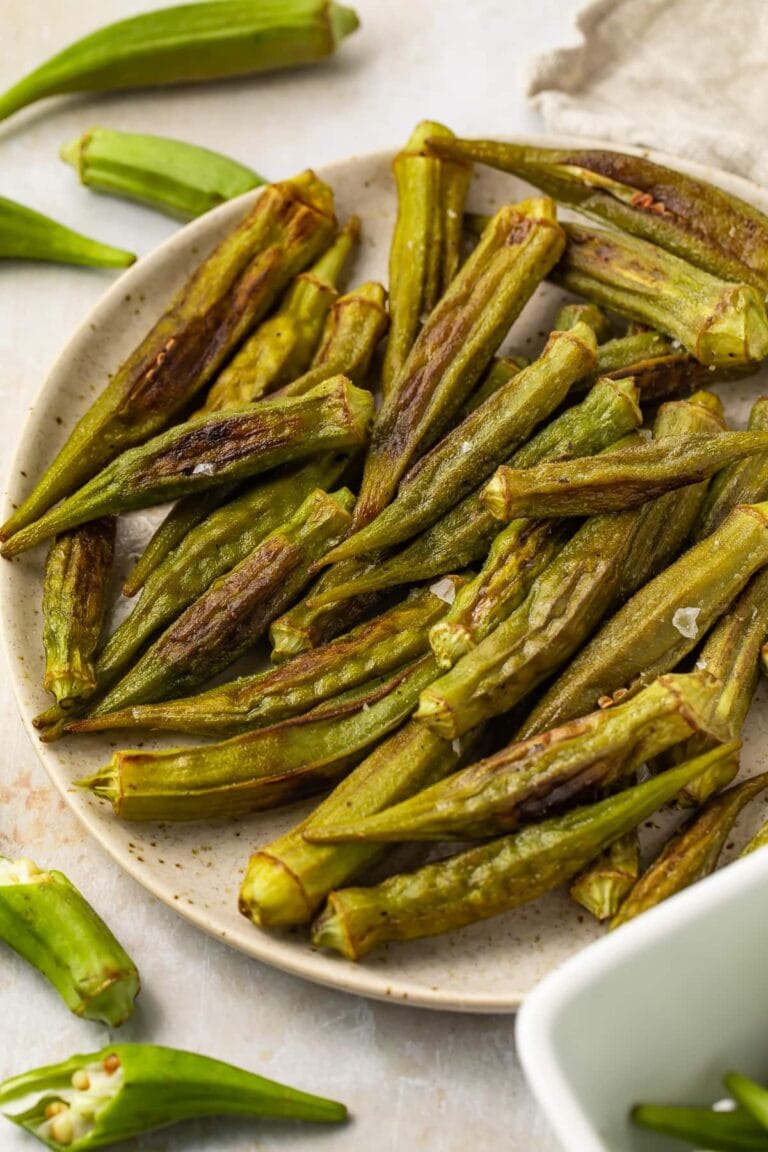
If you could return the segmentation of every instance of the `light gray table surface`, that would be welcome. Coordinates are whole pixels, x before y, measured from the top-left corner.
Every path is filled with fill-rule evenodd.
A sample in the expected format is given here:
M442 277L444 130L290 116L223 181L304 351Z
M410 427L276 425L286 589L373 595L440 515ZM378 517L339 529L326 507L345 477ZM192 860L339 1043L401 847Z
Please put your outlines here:
M155 1152L188 1149L222 1152L312 1148L348 1152L504 1150L555 1152L556 1145L527 1090L514 1049L514 1018L436 1013L370 1002L312 985L270 969L201 934L131 880L83 830L50 785L21 724L7 674L0 678L0 855L25 855L66 872L119 933L143 974L144 986L135 1017L119 1037L199 1050L348 1103L354 1119L344 1129L320 1130L278 1124L200 1123L145 1137L139 1147ZM363 25L331 64L263 78L172 90L50 100L0 125L0 195L19 200L90 234L144 254L173 232L175 223L159 214L87 192L56 156L59 145L93 124L179 136L225 152L275 178L350 155L403 143L417 119L442 119L461 134L493 136L542 128L523 98L522 66L530 55L568 39L576 0L355 0ZM72 332L118 273L10 263L0 269L0 460L5 473L39 385ZM106 1028L75 1020L36 973L3 947L0 951L0 1077L110 1042ZM0 0L0 85L3 89L47 56L96 26L156 5L156 0ZM35 1146L32 1139L3 1123L0 1151L22 1152Z

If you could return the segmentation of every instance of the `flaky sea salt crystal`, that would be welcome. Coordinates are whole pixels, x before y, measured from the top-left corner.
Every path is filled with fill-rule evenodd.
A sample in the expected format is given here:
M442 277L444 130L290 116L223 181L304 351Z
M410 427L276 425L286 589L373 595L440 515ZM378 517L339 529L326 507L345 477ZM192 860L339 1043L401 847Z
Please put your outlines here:
M195 465L192 470L192 475L204 474L205 475L214 475L216 470L214 464L209 462L202 462Z
M451 219L455 219L458 217L458 213L452 209L447 209L446 215Z
M707 670L708 666L707 661L703 659L699 659L695 664L695 668L699 670Z
M467 454L471 450L472 446L471 441L466 440L461 443L461 450L462 454Z
M452 581L444 577L429 587L430 592L449 605L453 604L456 596L456 590Z
M737 1110L737 1105L735 1101L729 1098L724 1098L717 1101L711 1106L713 1111L718 1112L731 1112Z
M452 740L451 745L454 752L457 756L461 754L461 744L460 739L456 738Z
M701 607L687 607L677 609L672 618L672 625L682 636L688 639L694 639L698 636L699 628L698 630L697 620L701 611Z

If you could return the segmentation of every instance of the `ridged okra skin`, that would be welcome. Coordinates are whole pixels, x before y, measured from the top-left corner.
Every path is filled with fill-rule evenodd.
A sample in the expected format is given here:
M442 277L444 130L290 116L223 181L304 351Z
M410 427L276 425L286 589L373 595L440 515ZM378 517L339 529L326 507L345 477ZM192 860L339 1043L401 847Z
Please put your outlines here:
M612 929L626 923L714 871L717 861L736 820L745 807L768 787L768 773L762 773L730 788L711 799L695 814L685 827L667 842L659 855L633 887L611 922Z
M267 182L257 173L227 156L178 139L93 127L60 149L61 159L73 166L82 184L98 192L137 201L177 218L190 220L225 202Z
M677 767L594 804L587 805L407 873L398 874L373 887L341 889L332 893L312 932L315 946L332 949L351 959L360 959L381 943L437 935L515 908L566 882L615 839L633 829L680 791L719 751Z
M71 494L123 451L148 440L179 417L278 298L288 282L327 246L336 228L332 191L308 170L294 179L266 186L243 221L206 257L75 427L62 449L29 495L0 530L3 541L38 519L58 500Z
M320 1122L340 1122L346 1118L346 1108L341 1104L296 1090L225 1063L194 1053L151 1045L118 1043L93 1053L75 1055L61 1063L31 1070L0 1083L0 1112L57 1152L66 1147L74 1152L104 1147L183 1120L209 1116L278 1117Z
M339 538L349 525L354 496L347 488L330 495L316 488L287 522L275 529L230 570L213 582L207 590L175 619L92 711L95 716L141 704L187 694L235 662L265 634L270 623L301 591L310 580L310 566L332 540Z
M435 137L428 145L437 155L485 164L520 176L557 200L623 231L653 242L717 276L754 285L762 293L768 292L768 218L751 204L706 182L669 168L643 156L596 148L554 149L487 140L446 140Z
M758 503L768 498L768 454L758 453L736 462L718 472L711 482L696 529L696 539L700 540L715 531L735 505ZM749 431L768 431L768 397L762 396L755 401L751 410L748 425Z
M645 323L678 340L702 364L728 368L762 360L768 353L768 323L762 291L747 284L724 281L645 241L620 233L566 224L568 240L564 254L552 276L565 288L630 319Z
M72 1012L87 1019L117 1027L130 1017L139 991L139 975L135 965L108 928L81 894L61 872L43 870L27 859L12 861L0 856L0 938L47 978Z
M80 266L125 268L135 262L135 254L102 243L72 230L57 221L15 201L0 197L0 259L27 260L68 264Z
M482 375L515 318L563 251L564 235L549 201L530 201L520 205L506 205L496 214L477 246L430 315L380 409L375 422L354 519L355 531L369 522L388 504L407 469L439 439Z
M70 45L25 76L0 97L0 120L41 98L73 92L110 91L146 86L170 85L211 80L306 64L332 54L340 40L358 28L358 19L353 9L325 0L269 0L256 6L246 0L209 0L153 10L104 26Z
M387 677L369 683L324 703L304 715L218 743L153 752L129 751L115 753L110 765L76 784L111 802L116 815L127 820L192 820L234 816L272 808L330 788L367 754L368 750L410 717L421 689L434 677L437 668L429 655Z
M389 252L390 311L391 323L382 371L382 389L386 396L409 354L426 316L431 312L458 270L461 245L463 208L472 172L471 164L461 161L444 161L426 152L425 143L428 136L452 137L454 133L439 123L424 121L416 126L403 151L397 154L392 165L397 192L398 209Z
M265 401L260 404L197 418L168 430L143 445L127 450L73 495L7 541L2 550L4 556L16 555L50 536L100 516L149 507L190 494L204 492L223 483L247 479L283 465L330 451L352 450L366 442L373 411L373 397L339 375L302 397Z
M43 595L43 643L45 654L44 687L54 695L58 704L64 708L91 694L96 686L94 659L110 596L115 538L115 521L111 517L94 521L58 536L51 546L46 562Z

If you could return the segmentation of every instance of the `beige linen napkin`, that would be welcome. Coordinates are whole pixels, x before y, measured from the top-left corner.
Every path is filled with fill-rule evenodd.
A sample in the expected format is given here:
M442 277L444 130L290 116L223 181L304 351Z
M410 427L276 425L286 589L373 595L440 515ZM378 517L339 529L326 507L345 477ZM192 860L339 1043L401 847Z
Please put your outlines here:
M528 69L528 93L549 130L655 147L674 154L709 162L768 185L768 0L594 0L577 15L576 24L582 41L535 58Z

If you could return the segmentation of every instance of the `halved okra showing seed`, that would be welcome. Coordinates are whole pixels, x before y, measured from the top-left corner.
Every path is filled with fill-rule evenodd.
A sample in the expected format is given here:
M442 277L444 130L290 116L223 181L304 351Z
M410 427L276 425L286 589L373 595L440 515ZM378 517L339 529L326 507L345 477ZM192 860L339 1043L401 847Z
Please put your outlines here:
M75 1055L65 1061L17 1075L0 1084L0 1113L57 1152L67 1148L70 1152L105 1147L184 1120L210 1116L274 1117L323 1123L342 1122L347 1116L344 1105L297 1090L208 1057L180 1050L144 1044L115 1044L94 1053Z
M355 387L343 377L335 377L303 397L286 398L196 418L166 431L145 444L126 451L78 491L33 524L15 534L2 548L3 556L13 556L62 531L101 516L157 505L168 500L213 488L222 483L242 480L322 452L352 450L366 442L373 409L373 395Z
M329 245L336 227L331 190L309 171L293 179L266 187L246 216L201 263L75 427L62 449L28 496L0 530L3 541L38 519L57 501L70 494L126 449L139 445L159 433L189 409L189 405L272 306L290 281Z
M94 659L110 596L115 536L115 520L108 516L67 532L56 538L50 547L46 562L43 592L43 642L45 653L44 687L54 695L58 704L65 709L96 690Z
M47 978L72 1012L87 1019L117 1027L130 1017L139 988L139 976L135 965L106 925L63 873L41 869L29 859L11 860L0 856L0 938Z
M330 894L326 907L314 925L312 939L315 946L332 949L351 959L359 959L381 943L436 935L514 909L567 881L609 844L635 827L672 798L714 758L729 754L730 746L726 745L700 758L680 765L594 804L586 805L412 871L395 875L375 886L340 889Z

